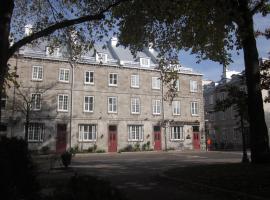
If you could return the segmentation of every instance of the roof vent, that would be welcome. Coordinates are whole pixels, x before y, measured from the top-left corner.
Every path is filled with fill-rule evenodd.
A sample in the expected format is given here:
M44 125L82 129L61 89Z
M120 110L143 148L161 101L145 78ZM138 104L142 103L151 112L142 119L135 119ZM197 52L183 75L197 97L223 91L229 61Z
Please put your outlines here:
M118 42L118 38L116 37L112 37L110 41L111 42L111 46L116 46Z

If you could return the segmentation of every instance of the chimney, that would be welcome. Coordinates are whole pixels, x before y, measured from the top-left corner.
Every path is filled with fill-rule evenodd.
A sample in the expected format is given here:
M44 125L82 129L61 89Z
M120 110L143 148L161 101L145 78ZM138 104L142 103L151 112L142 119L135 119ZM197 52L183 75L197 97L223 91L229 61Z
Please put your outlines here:
M118 42L118 38L116 37L112 37L110 41L112 47L113 45L115 47L116 46Z
M25 36L28 36L32 34L32 28L33 28L32 24L29 24L25 25Z

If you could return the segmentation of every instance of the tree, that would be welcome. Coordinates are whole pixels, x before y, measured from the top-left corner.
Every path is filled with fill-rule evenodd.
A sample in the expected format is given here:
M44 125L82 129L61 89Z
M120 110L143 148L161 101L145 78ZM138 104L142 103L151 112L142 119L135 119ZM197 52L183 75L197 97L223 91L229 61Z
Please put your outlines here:
M263 89L268 91L268 95L266 96L264 100L266 103L270 103L270 92L269 94L270 88L270 61L269 59L267 60L262 60L261 63L260 68L261 66L261 85L262 89Z
M246 143L246 135L244 129L244 124L249 121L248 118L248 103L248 97L246 91L239 88L239 86L230 84L225 86L220 91L220 92L224 92L228 95L225 99L216 101L215 109L214 107L215 112L229 110L227 109L232 108L237 112L236 117L239 117L240 121L240 128L242 136L242 148L243 152L242 161L244 163L249 161L247 154ZM242 85L244 84L243 77L239 77L240 79L238 83L238 84Z
M8 60L23 46L34 42L37 43L45 36L52 46L59 45L66 43L67 41L66 32L63 30L68 27L73 27L74 33L82 45L80 49L88 49L93 45L95 41L101 40L104 36L108 35L108 31L113 29L114 20L111 19L110 10L115 7L128 0L94 0L96 1L80 0L76 1L72 0L58 1L46 0L42 1L14 0L2 0L0 8L0 99L6 83L6 79L9 75L9 69ZM1 119L1 107L0 109L0 121Z
M135 52L150 42L153 43L153 47L167 57L175 57L180 49L191 50L191 54L197 54L198 59L210 59L226 65L233 60L231 60L230 50L235 48L239 50L243 49L244 54L246 81L248 92L248 107L250 122L251 144L251 158L253 163L260 163L270 161L269 142L267 127L265 122L260 82L260 72L258 54L253 23L253 16L259 13L265 16L269 14L270 10L270 0L229 0L225 1L215 0L175 0L170 2L159 0L150 0L146 2L142 0L138 0L129 2L114 10L114 15L118 17L119 31L120 35L119 40L123 45L128 46Z

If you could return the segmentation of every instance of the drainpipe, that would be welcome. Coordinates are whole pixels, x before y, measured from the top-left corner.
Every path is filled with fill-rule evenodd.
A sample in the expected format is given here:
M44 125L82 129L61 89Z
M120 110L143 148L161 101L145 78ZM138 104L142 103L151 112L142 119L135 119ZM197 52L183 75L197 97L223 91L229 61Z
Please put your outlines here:
M70 131L69 142L69 148L71 148L72 132L72 126L73 110L73 96L74 80L74 69L75 67L74 62L73 64L71 60L70 63L69 61L72 71L71 85L70 90L70 125L69 129L70 127L69 133Z
M161 98L162 104L162 126L164 126L164 139L165 147L165 151L167 151L167 130L166 128L167 124L165 122L165 116L164 109L165 111L164 106L164 87L163 80L163 76L162 72L160 72L161 78L161 88L162 100Z

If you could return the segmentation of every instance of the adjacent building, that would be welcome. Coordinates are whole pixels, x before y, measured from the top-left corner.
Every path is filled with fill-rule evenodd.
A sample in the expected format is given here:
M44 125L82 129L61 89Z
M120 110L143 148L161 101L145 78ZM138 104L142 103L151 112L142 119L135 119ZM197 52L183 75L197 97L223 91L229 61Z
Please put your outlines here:
M37 47L27 47L19 51L17 55L10 60L11 69L17 70L18 77L16 81L20 84L19 88L12 87L7 89L5 98L1 100L3 114L1 128L1 133L10 136L24 137L24 130L26 119L27 105L30 105L29 116L30 121L28 141L30 149L39 149L46 146L52 151L62 151L71 147L76 147L81 150L85 150L94 146L107 152L116 152L128 145L140 145L149 144L153 150L176 149L184 150L189 149L205 149L204 124L204 111L202 85L202 74L195 72L191 69L178 66L177 95L171 103L162 100L162 87L167 92L160 79L160 73L158 69L157 52L151 48L146 48L134 57L128 49L117 45L117 39L113 37L104 49L97 45L75 62L69 59L64 49L58 48L54 49L53 54L44 44Z

